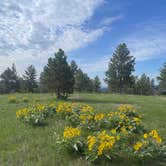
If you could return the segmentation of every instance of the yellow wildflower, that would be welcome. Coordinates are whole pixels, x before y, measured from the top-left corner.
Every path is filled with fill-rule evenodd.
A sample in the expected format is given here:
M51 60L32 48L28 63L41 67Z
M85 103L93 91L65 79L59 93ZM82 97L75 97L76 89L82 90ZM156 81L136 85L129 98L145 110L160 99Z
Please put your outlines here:
M137 142L134 146L134 148L137 152L143 145L143 143L142 142Z
M82 123L85 124L87 122L91 121L93 118L93 116L88 114L89 115L85 114L81 114L79 117Z
M120 140L120 136L118 134L116 137L116 140Z
M141 120L139 119L141 118L134 117L133 120L135 122L138 124L139 124Z
M134 107L132 105L128 104L123 104L125 105L120 105L118 108L119 111L123 112L130 111L134 111L135 113Z
M105 114L101 113L100 114L96 114L94 118L96 120L94 121L99 121L103 119L105 116Z
M158 136L156 139L157 144L158 143L161 143L162 141L162 139Z
M96 137L94 136L88 136L87 140L89 141L87 141L88 145L88 150L91 151L92 151L92 149L94 145L96 142Z
M161 143L162 141L162 140L158 134L159 133L155 130L153 130L148 134L151 136L155 139L157 143Z
M130 129L134 128L130 125L127 127Z
M112 134L116 134L116 129L112 129L111 132Z
M123 133L127 133L125 126L123 126L122 128L121 126L121 130Z
M81 130L77 128L69 127L65 127L65 129L63 133L64 140L65 139L70 139L75 137L80 136L81 132Z
M98 156L102 155L103 154L103 150L107 150L112 148L115 143L115 137L111 137L113 138L108 141L102 141L98 147Z
M81 112L88 113L93 113L94 112L94 108L88 105L86 105L82 107Z
M146 133L142 136L146 139L148 138L148 134Z

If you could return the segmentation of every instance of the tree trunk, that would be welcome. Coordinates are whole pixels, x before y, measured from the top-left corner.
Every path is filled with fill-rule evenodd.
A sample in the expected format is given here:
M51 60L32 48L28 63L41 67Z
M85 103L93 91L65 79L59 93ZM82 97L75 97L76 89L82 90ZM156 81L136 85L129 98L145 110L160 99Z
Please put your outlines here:
M120 77L119 89L120 95L122 92L122 81Z
M57 92L57 99L60 99L61 97L60 91L58 87Z

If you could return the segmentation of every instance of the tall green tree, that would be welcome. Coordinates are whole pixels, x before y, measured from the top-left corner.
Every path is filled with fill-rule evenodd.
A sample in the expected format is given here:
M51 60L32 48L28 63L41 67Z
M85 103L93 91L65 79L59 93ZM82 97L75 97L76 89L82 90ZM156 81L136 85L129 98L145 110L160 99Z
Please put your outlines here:
M3 93L18 92L19 92L20 85L19 84L19 78L18 78L15 65L13 63L12 68L8 68L0 75L1 81L1 92Z
M93 85L93 79L90 78L87 73L84 73L83 76L83 91L88 92L93 92L93 88L94 90Z
M41 72L39 80L40 80L39 86L40 90L40 92L44 93L49 92L51 92L51 88L50 90L47 84L47 80L45 78L45 73L43 72Z
M78 66L74 60L72 60L70 64L71 70L75 76L75 74L76 74L78 70Z
M100 80L98 76L96 76L93 81L93 91L95 92L99 92L101 88L101 84Z
M74 89L79 92L85 91L84 90L84 74L81 69L78 69L75 75L75 80Z
M25 74L23 75L25 82L26 88L28 92L32 92L33 93L37 87L37 83L36 78L37 74L36 76L36 70L34 66L32 65L30 65L30 67L29 65L25 71Z
M79 92L92 92L94 88L93 87L93 80L85 73L80 69L78 69L75 75L75 82L74 89Z
M150 78L147 76L145 75L147 74L142 74L140 78L137 78L137 79L135 83L135 93L141 95L146 95L150 94L151 86Z
M144 95L153 95L154 93L155 87L154 83L154 79L150 79L150 77L148 77L145 73L143 74L142 74L140 78L137 78L135 82L135 87L134 85L135 89L135 94Z
M67 98L70 93L73 93L74 80L74 76L70 66L67 61L67 58L63 50L62 49L58 49L60 50L56 53L55 54L54 58L49 58L48 61L47 65L44 68L44 70L42 74L42 79L44 83L50 91L54 92L57 94L57 98Z
M159 82L159 91L162 93L166 93L166 62L161 69L160 72L160 74L157 78Z
M108 87L109 91L114 92L118 92L123 93L121 92L126 92L128 87L130 87L133 83L133 79L132 72L134 72L135 60L136 59L132 56L131 56L126 44L124 43L119 45L118 46L113 54L108 66L108 69L105 74L106 76L105 81L108 85Z

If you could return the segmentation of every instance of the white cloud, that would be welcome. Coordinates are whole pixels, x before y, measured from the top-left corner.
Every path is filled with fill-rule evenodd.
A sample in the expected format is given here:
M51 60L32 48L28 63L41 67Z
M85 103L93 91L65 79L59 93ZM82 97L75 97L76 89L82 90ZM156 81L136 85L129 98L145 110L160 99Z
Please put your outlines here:
M62 36L59 37L56 44L56 47L59 48L60 48L62 45L64 50L71 50L76 49L82 47L88 43L93 41L98 37L102 35L103 31L102 27L101 29L94 30L90 32L75 28L70 28L72 29L65 30Z
M166 51L166 32L165 34L166 28L166 23L162 23L157 21L153 21L151 22L147 22L146 24L142 24L138 27L139 29L139 30L137 29L127 37L126 42L127 43L132 55L136 57L136 60L141 61L150 59L155 58L161 57L162 56L166 56L166 55L164 55Z
M0 3L1 8L0 9L0 60L1 62L0 71L4 70L4 68L10 65L15 62L18 67L20 72L29 64L33 64L38 65L40 61L41 66L46 62L48 57L52 55L58 48L63 48L67 52L71 51L84 46L88 43L93 41L103 34L104 30L103 28L89 30L84 27L84 24L91 18L94 13L96 8L102 4L104 0L62 0L2 0Z
M111 17L107 17L102 20L100 24L103 25L107 26L110 25L116 21L121 19L124 17L121 15L116 15L118 16Z
M111 56L110 55L108 56L108 55L101 58L96 59L96 61L94 62L88 62L84 63L86 62L81 62L79 65L83 71L87 73L91 73L95 74L97 72L103 72L107 70L109 61Z
M100 58L96 58L95 61L91 62L91 61L89 62L84 60L80 60L80 58L77 62L80 68L86 73L88 73L89 76L93 78L94 77L97 75L99 76L102 86L104 86L105 88L106 84L104 81L105 76L104 72L105 74L105 72L108 68L108 64L110 60L111 55L106 55Z

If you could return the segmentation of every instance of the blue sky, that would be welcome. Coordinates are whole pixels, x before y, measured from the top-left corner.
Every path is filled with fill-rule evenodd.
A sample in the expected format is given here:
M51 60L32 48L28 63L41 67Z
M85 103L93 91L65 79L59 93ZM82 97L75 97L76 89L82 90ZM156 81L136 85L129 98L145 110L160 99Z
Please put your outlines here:
M104 74L107 69L108 62L111 57L113 52L118 44L125 42L127 45L132 55L136 57L136 69L135 74L138 75L145 73L154 78L159 74L159 70L166 61L166 0L83 0L27 0L0 0L0 72L13 63L15 63L19 74L22 74L27 66L31 64L35 65L39 74L42 70L43 66L47 63L47 59L51 56L60 48L64 49L68 57L69 61L73 59L77 62L80 67L92 77L98 74L102 80L104 78Z

